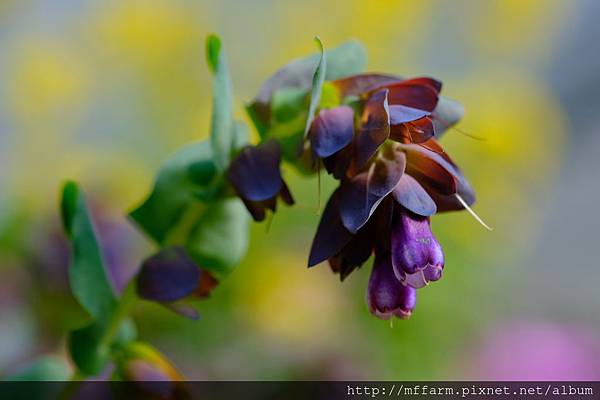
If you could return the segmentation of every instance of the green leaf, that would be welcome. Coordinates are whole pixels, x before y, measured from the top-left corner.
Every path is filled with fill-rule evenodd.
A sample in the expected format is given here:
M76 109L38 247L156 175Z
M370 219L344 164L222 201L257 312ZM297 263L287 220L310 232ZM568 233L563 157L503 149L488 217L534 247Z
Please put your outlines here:
M159 244L163 245L173 230L181 221L191 207L199 202L199 194L204 188L207 199L211 197L212 191L207 189L217 187L217 170L212 158L211 144L207 141L202 141L187 145L178 151L165 162L159 172L153 190L143 204L129 214L140 228Z
M189 254L197 263L207 270L213 273L219 278L225 277L245 256L248 246L248 233L250 220L247 210L241 201L235 197L211 203L191 231L186 247Z
M9 381L63 381L68 379L70 374L70 370L66 361L56 356L45 356L38 359L23 369L3 379Z
M325 82L322 88L320 101L319 108L323 109L327 109L336 107L341 104L341 100L339 90L330 82Z
M321 55L313 76L310 100L308 111L308 114L304 131L304 138L307 135L313 120L315 113L320 102L321 94L327 68L327 59L322 42L319 37L315 37L315 41L320 49Z
M137 328L134 322L131 318L125 318L121 323L118 329L112 342L112 347L117 348L121 348L125 346L137 338Z
M304 115L303 125L301 129L301 134L305 127L308 108L308 102L304 103L302 110L298 106L298 100L302 93L307 97L310 92L315 70L320 62L321 54L314 54L307 57L295 60L280 69L265 82L253 102L246 106L246 111L263 139L274 137L272 129L279 129L275 126L282 122L280 119L281 115L274 115L274 110L285 110L285 121L293 119L300 115ZM327 67L325 73L325 80L334 80L363 72L366 66L366 53L362 45L356 41L349 41L331 50L326 51ZM292 115L291 110L295 110L297 115ZM283 104L286 100L290 104Z
M97 375L102 372L110 360L111 352L114 349L121 349L136 338L137 334L136 326L130 318L126 318L121 321L115 319L119 316L113 315L110 318L97 320L83 327L70 332L67 343L70 355L78 370L86 376L92 376Z
M361 73L366 69L367 63L367 55L366 51L359 41L353 40L344 43L336 48L327 52L327 69L325 79L328 80L334 80Z
M106 271L102 255L84 198L76 183L69 182L64 185L61 204L62 216L65 230L71 239L72 245L72 252L69 275L71 289L76 299L95 319L108 315L116 306L116 297Z
M221 50L221 41L216 35L212 34L207 37L206 42L206 53L207 63L209 67L214 74L217 69Z
M235 129L232 148L235 153L240 150L244 147L249 144L249 133L248 126L244 122L240 121L236 121Z
M321 59L321 54L317 53L306 57L294 60L289 63L280 69L274 74L264 83L254 101L260 103L269 104L275 92L280 89L285 88L297 88L309 91L314 77L314 73ZM342 78L360 73L365 70L367 62L365 49L359 42L354 40L346 42L335 48L326 52L327 64L327 69L325 75L325 80L333 80Z
M228 167L232 150L232 145L235 127L233 118L232 99L232 85L229 73L228 64L219 38L214 35L209 35L206 41L206 48L207 60L209 67L214 75L213 88L213 97L211 127L210 138L214 161L218 170L222 172Z
M102 372L109 360L110 350L109 343L105 343L103 340L107 327L107 319L99 319L84 327L70 332L67 345L72 359L79 371L88 376L97 375Z
M271 104L271 113L275 123L284 123L294 119L296 117L301 113L306 113L308 102L306 90L299 88L283 88L276 91L273 96Z

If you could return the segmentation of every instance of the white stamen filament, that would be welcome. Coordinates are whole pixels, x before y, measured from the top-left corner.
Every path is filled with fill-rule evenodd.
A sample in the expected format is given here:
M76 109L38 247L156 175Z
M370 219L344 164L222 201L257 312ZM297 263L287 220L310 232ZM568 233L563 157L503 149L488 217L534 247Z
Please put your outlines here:
M461 196L457 193L454 194L454 195L467 211L483 226L490 231L494 230L484 222L469 206Z

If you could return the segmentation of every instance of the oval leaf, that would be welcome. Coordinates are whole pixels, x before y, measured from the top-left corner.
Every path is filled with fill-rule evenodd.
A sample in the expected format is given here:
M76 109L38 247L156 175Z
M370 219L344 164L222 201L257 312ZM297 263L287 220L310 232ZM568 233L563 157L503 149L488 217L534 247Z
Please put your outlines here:
M313 76L312 83L311 94L307 118L304 133L304 137L306 137L311 125L317 108L319 104L327 67L327 59L322 42L319 37L315 37L315 41L319 48L321 55Z
M215 186L216 168L212 160L212 151L209 142L202 141L187 145L164 162L158 174L153 190L143 204L130 213L130 217L141 229L159 244L164 244L169 235L181 221L187 210L199 202L197 196L199 191Z
M247 210L241 201L235 197L211 203L190 234L186 248L191 257L206 270L211 272L218 278L225 277L243 259L248 247L248 232L250 220Z
M231 154L233 146L233 141L235 126L233 118L232 93L232 87L227 60L223 51L220 39L216 35L211 35L207 38L206 45L207 61L214 76L213 87L213 99L210 138L214 161L216 166L220 171L224 171L229 164Z
M95 318L100 318L109 314L116 307L116 296L108 277L105 265L92 223L84 198L76 183L69 182L64 185L61 204L62 216L66 232L70 238L72 245L72 252L69 270L69 279L72 292L80 304Z

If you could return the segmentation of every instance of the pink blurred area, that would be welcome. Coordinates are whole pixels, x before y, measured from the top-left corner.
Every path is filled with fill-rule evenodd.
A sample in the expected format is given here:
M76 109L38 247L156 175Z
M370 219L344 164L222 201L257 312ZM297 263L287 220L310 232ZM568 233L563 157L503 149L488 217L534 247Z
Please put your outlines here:
M591 381L600 379L600 338L592 330L572 325L541 321L539 322L511 322L500 325L484 338L479 346L475 347L474 355L468 359L466 379L515 381L524 380L555 380Z

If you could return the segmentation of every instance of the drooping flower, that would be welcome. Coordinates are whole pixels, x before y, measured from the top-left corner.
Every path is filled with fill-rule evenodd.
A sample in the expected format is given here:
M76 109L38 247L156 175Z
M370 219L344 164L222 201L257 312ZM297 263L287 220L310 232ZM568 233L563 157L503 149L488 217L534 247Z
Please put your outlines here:
M430 216L438 212L466 209L475 201L474 192L461 171L435 139L462 116L462 107L440 97L441 82L430 78L402 79L387 75L368 74L355 76L332 82L339 92L342 106L320 110L310 127L309 138L313 154L321 159L327 171L340 181L339 187L332 195L322 216L309 256L309 267L328 259L331 268L343 279L369 259L372 253L376 254L367 297L370 311L378 317L386 319L393 315L402 318L408 317L414 308L416 296L415 290L441 278L444 266L443 251L430 229Z
M186 302L194 298L199 299L207 297L217 285L218 281L207 271L202 269L194 262L182 247L167 247L144 261L137 277L137 292L140 297L147 300L155 301L188 318L198 319L198 312Z
M425 286L431 281L436 281L441 278L444 265L444 257L442 249L430 229L428 217L417 216L399 207L395 210L392 222L391 247L391 262L395 276L399 281L411 287L418 288Z
M380 257L376 255L368 285L367 296L367 302L371 313L382 319L389 319L392 315L402 319L407 319L411 315L416 303L416 291L413 287L404 285L395 278L393 269L390 261L390 257L384 255Z
M289 206L295 203L286 183L281 176L280 166L281 158L281 149L279 143L273 139L257 146L246 146L231 163L227 175L230 182L252 216L257 222L265 219L267 208L275 213L278 196Z

